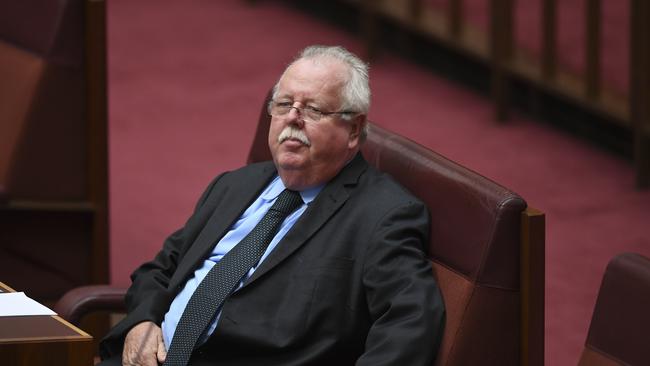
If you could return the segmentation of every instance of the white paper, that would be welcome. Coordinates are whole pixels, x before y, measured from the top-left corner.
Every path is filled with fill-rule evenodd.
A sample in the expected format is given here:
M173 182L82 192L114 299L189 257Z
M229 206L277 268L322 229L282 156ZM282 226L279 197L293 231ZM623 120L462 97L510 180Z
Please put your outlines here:
M56 313L50 309L25 295L23 292L13 292L9 293L0 293L0 316L18 316L41 315L56 315Z

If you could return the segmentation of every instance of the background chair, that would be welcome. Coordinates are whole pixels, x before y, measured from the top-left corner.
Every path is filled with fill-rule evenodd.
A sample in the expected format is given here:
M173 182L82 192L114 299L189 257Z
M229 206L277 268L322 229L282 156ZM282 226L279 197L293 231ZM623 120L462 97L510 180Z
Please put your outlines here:
M501 186L403 137L371 123L368 138L363 148L364 155L371 165L390 174L428 204L432 221L429 255L434 273L438 280L447 309L447 323L436 365L543 365L544 323L544 214L528 207L521 197ZM62 315L72 320L88 310L91 304L102 307L121 304L120 294L106 292L106 288L91 287L68 293L55 309ZM252 162L270 159L267 140L270 117L266 114L266 101L262 106L258 126L247 161ZM88 302L86 292L90 294L92 301Z
M609 262L602 281L595 307L584 349L578 364L580 366L620 366L624 365L635 366L650 365L650 349L648 339L648 334L650 327L650 259L634 253L624 253L615 257Z
M0 1L0 279L17 289L29 289L30 296L50 305L72 288L87 284L108 282L108 184L105 59L105 5L103 0L70 0L48 1Z

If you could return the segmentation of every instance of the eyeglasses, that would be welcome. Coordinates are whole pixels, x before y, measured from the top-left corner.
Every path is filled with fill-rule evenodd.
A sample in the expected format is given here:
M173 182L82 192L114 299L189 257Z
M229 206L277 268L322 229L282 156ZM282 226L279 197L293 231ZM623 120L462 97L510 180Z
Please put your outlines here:
M286 116L292 109L296 109L302 119L307 122L319 122L324 116L337 115L348 115L357 114L357 112L347 111L338 111L330 112L322 111L312 106L296 107L292 105L295 103L288 101L283 101L279 102L271 100L268 105L268 112L271 116L278 117Z

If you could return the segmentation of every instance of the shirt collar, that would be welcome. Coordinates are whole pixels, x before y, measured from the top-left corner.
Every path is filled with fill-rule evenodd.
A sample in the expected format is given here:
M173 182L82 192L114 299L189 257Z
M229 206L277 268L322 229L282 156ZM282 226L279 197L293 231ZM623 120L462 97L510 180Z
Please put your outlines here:
M262 194L261 198L267 201L273 200L278 197L280 193L286 189L286 188L279 176L276 176ZM308 204L315 199L315 198L325 185L326 184L321 184L321 185L304 190L299 192L303 201Z

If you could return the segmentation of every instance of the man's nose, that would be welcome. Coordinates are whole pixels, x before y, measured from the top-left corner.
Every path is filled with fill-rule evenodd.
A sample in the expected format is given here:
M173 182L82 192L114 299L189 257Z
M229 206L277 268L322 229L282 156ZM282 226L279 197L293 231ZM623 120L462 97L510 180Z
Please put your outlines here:
M288 114L289 120L289 122L301 125L304 123L303 117L302 116L300 107L294 104L291 108Z

